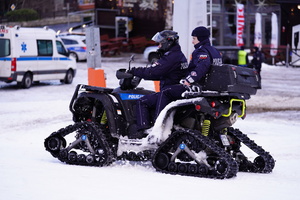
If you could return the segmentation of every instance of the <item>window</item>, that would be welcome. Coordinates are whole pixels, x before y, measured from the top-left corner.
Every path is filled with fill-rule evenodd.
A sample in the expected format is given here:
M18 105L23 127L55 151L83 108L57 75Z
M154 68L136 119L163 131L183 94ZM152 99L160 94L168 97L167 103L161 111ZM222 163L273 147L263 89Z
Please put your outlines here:
M67 39L62 39L62 40L66 46L67 45L77 44L79 43L75 40Z
M9 56L10 54L10 40L8 39L0 39L0 48L1 46L0 51L0 57L2 57Z
M67 51L65 49L63 45L60 41L56 41L57 50L59 54L66 55L67 55Z
M52 40L37 40L38 52L38 56L52 56L53 54L53 47Z

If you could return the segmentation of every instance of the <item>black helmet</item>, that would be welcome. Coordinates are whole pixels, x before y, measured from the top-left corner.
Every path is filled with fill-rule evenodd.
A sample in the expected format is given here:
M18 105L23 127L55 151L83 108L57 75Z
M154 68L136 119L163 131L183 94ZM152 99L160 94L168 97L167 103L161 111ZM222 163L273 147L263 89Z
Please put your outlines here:
M152 38L152 40L156 42L161 44L161 47L158 49L163 52L167 52L172 46L178 43L179 37L177 32L169 30L163 30L165 31L157 32Z

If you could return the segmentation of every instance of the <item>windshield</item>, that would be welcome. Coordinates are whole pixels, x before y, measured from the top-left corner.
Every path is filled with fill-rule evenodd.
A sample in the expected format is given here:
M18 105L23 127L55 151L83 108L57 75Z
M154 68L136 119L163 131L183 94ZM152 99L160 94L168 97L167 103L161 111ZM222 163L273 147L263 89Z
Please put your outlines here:
M10 55L10 40L8 39L0 39L0 57L5 57Z

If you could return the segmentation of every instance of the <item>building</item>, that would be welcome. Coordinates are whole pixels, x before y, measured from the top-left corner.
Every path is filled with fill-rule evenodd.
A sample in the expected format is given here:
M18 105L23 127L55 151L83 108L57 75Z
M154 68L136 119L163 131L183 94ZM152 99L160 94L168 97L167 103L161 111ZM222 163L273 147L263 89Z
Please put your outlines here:
M18 0L14 1L8 0L0 0L0 21L5 21L5 13L11 10L11 6L12 2L16 5L16 9L25 8L31 8L36 10L39 14L41 18L54 18L60 16L66 16L70 13L77 14L77 11L85 9L95 9L95 18L88 17L82 21L93 19L95 24L101 26L101 34L108 34L113 38L116 34L117 30L115 16L127 16L130 22L129 37L141 36L145 36L149 39L157 32L166 29L172 29L173 6L175 2L181 0L42 0L38 1L32 0ZM271 30L271 12L276 13L279 20L279 44L284 45L291 44L292 27L300 23L300 0L207 0L212 2L212 28L213 44L219 46L235 46L236 30L236 2L244 4L245 12L245 27L243 37L245 46L249 47L253 45L254 39L255 13L258 12L262 14L262 44L266 45L270 44Z
M243 37L245 46L251 47L254 43L255 12L258 12L262 14L262 44L266 45L270 44L271 32L271 14L273 13L277 14L279 21L279 34L280 40L279 44L284 45L291 43L292 26L300 23L299 19L300 11L300 0L211 0L212 4L212 28L213 44L219 46L236 46L236 2L244 4L245 26ZM126 16L132 19L133 28L129 35L133 37L137 35L143 35L149 38L157 32L166 29L171 29L173 9L174 0L95 0L96 24L101 27L101 33L106 33L113 35L115 31L115 22L113 18L115 16Z
M79 9L77 0L38 0L40 1L32 0L17 0L13 1L9 0L0 0L0 19L4 17L6 12L11 11L11 7L14 3L15 7L15 9L21 9L28 8L36 10L38 13L40 18L53 18L61 16L66 16L68 12L73 12L78 10Z

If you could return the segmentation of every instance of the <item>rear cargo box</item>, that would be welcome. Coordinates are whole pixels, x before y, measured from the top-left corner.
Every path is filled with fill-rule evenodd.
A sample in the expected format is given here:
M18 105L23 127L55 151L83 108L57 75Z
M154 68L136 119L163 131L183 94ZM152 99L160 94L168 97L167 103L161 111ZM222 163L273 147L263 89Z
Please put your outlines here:
M259 87L259 83L258 78L256 71L250 68L237 66L228 64L224 64L220 66L212 65L209 73L205 81L203 88L203 90L206 90L222 92L239 93L245 94L254 95Z

